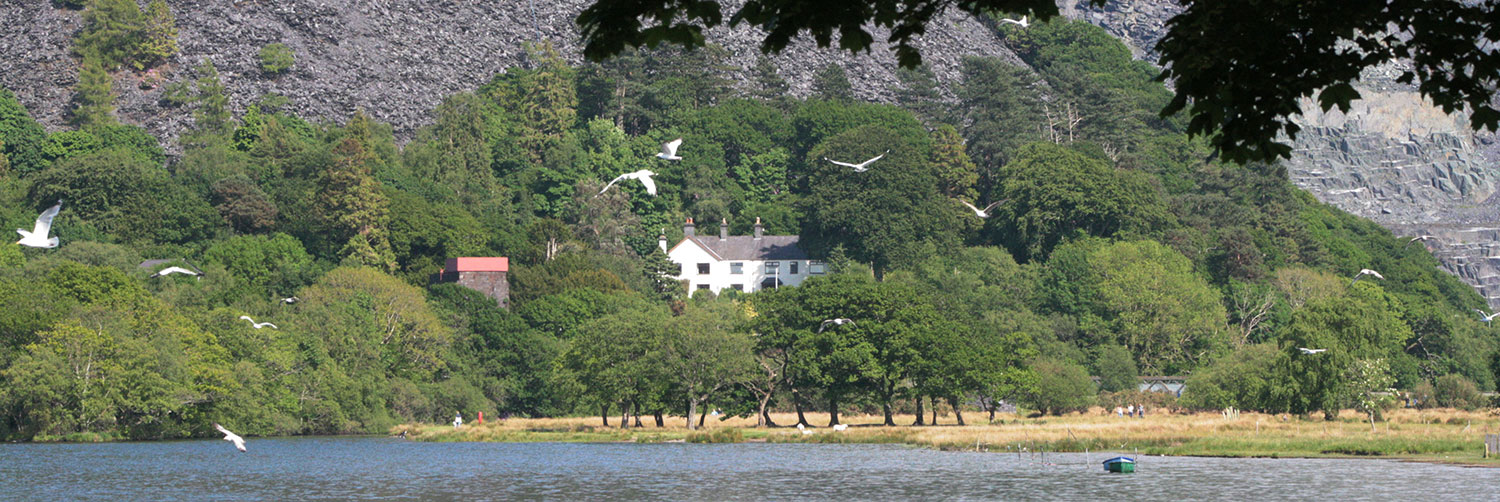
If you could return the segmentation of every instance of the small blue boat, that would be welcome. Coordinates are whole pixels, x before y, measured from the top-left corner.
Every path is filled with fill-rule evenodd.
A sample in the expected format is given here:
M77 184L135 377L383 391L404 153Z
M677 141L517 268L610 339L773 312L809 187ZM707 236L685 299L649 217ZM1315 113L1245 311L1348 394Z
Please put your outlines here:
M1135 469L1135 459L1128 457L1121 456L1108 459L1103 462L1105 470L1109 472L1120 473L1133 473Z

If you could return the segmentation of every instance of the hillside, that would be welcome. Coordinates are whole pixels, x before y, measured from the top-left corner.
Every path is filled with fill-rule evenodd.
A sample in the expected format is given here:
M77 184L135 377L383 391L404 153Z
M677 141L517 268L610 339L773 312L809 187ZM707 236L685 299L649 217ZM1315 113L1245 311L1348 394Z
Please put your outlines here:
M492 76L525 63L524 42L551 41L569 63L579 64L578 33L572 20L588 2L581 0L542 2L464 2L434 6L374 0L284 1L168 0L177 20L181 52L149 77L134 76L117 87L120 117L161 137L176 137L186 126L184 115L160 104L164 83L179 78L203 59L211 60L222 72L232 108L239 113L269 92L289 98L289 112L314 121L343 121L356 109L364 109L373 119L392 124L400 138L407 139L418 127L433 122L429 113L444 96L478 87ZM11 21L0 27L0 49L11 61L0 70L0 84L12 90L49 130L61 129L72 88L77 82L77 60L68 53L72 38L82 27L79 11L57 8L51 0L18 0L0 5L0 15ZM858 98L892 103L898 82L894 55L880 51L854 56L832 50L817 50L809 41L773 58L795 97L810 95L814 71L833 62L845 67ZM958 66L964 54L985 54L1020 63L980 21L950 12L923 39L933 71L945 89L958 80ZM721 28L710 31L709 40L729 50L733 79L743 87L756 60L758 36L752 31ZM275 42L286 44L296 54L297 64L286 74L268 77L257 68L256 53L265 45Z
M1347 113L1321 111L1309 101L1300 122L1304 129L1295 142L1293 157L1285 162L1291 181L1320 199L1351 213L1373 220L1400 235L1438 237L1425 242L1445 269L1476 288L1492 306L1500 306L1500 258L1500 205L1495 188L1500 179L1500 143L1494 133L1470 130L1465 115L1449 116L1423 99L1413 85L1394 82L1397 68L1382 68L1367 72L1358 86L1363 98ZM1113 1L1099 9L1084 2L1064 0L1066 15L1101 26L1130 45L1136 55L1154 61L1151 49L1163 33L1163 22L1182 8L1173 2L1154 0Z
M216 421L249 435L365 433L482 410L494 416L594 416L620 424L721 411L770 419L769 411L883 414L994 410L1002 401L1058 415L1099 403L1152 398L1152 407L1233 408L1305 415L1357 407L1376 420L1386 388L1409 390L1433 403L1476 405L1500 374L1500 338L1471 312L1485 302L1424 249L1370 221L1320 201L1292 183L1289 165L1221 164L1174 119L1156 114L1171 95L1127 46L1098 26L1066 19L1024 27L956 18L933 68L893 72L882 54L852 58L812 50L780 65L750 57L733 33L717 34L724 47L639 49L598 64L576 61L566 40L529 44L516 32L513 66L470 71L463 58L500 50L500 39L474 20L503 18L487 11L405 11L373 3L338 5L89 0L81 13L37 5L7 39L32 44L19 52L41 76L0 91L0 221L22 229L56 206L48 231L58 246L0 246L0 437L22 440L150 439L205 435ZM673 262L656 246L682 239L684 221L719 222L735 235L750 234L753 222L821 262L798 286L718 296L691 288L697 268ZM430 282L448 257L508 256L509 308L467 287ZM1183 399L1130 393L1142 374L1189 376ZM1454 165L1449 187L1474 193L1488 189ZM255 36L260 28L285 38L293 63ZM408 32L440 41L408 46L377 35ZM657 158L660 145L679 138L679 159ZM832 161L878 158L861 172ZM1427 118L1410 106L1371 111ZM994 206L986 216L963 203Z

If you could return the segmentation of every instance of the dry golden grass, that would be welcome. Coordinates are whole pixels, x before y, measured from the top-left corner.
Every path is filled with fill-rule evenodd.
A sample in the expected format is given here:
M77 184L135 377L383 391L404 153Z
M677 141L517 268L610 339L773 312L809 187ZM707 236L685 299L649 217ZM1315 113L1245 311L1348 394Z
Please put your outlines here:
M753 418L712 419L706 421L706 429L739 428L747 441L904 443L944 449L1079 451L1138 451L1149 454L1270 457L1373 456L1500 465L1500 461L1482 459L1484 434L1500 433L1500 411L1418 410L1393 410L1373 430L1360 414L1348 410L1332 421L1286 416L1244 412L1232 420L1218 413L1156 414L1141 418L1121 418L1096 407L1091 412L1033 419L1007 414L997 415L993 425L985 414L965 414L969 425L957 426L952 415L940 416L939 425L914 427L912 415L897 415L895 427L882 426L882 416L841 415L841 421L851 426L842 432L827 428L827 413L806 413L813 434L805 435L787 425L795 424L795 414L778 413L771 416L780 427L756 428ZM598 417L493 420L456 429L438 425L404 425L391 429L396 436L405 430L412 439L439 441L622 441L653 442L682 440L690 434L682 417L669 417L665 428L657 428L650 417L643 418L643 427L621 428L618 415L605 428Z

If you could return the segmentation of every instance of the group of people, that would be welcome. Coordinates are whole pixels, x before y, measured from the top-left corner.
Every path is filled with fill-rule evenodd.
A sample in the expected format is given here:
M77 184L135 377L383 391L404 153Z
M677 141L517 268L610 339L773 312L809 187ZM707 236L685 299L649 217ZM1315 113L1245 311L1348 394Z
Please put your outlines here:
M1124 407L1117 406L1114 410L1117 416L1124 417L1128 416L1135 418L1140 418L1144 417L1145 409L1143 405L1129 405Z

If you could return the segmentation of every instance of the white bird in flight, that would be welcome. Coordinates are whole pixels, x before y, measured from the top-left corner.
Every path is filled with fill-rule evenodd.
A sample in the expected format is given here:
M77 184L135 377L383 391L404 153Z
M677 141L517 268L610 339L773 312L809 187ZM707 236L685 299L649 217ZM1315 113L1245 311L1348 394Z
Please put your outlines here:
M1029 27L1028 16L1023 16L1019 21L1014 19L1004 18L1000 19L1000 22L1005 23L1009 23L1018 25L1023 28Z
M828 325L832 324L836 326L841 326L845 324L855 325L853 320L846 318L836 318L823 321L820 325L818 332L820 333L824 331Z
M833 426L833 430L838 431L843 431L847 429L849 425L845 424L838 424Z
M987 218L991 216L990 211L1004 201L999 201L993 202L984 208L980 209L966 201L958 200L964 205L973 210L974 214L980 218Z
M1489 323L1495 318L1500 316L1500 312L1488 314L1478 309L1474 309L1475 312L1479 314L1484 322Z
M229 441L241 452L245 452L247 451L242 437L226 429L218 423L214 423L214 428L225 435L222 440Z
M657 189L655 184L651 177L656 174L652 171L643 169L635 172L623 174L610 181L595 197L602 194L609 188L621 180L630 179L635 179L640 181L644 186L649 194L653 196L657 195Z
M53 221L60 209L63 200L58 200L57 204L43 211L36 220L34 229L30 232L20 229L15 230L23 237L16 243L25 246L39 248L56 248L59 244L59 239L54 236L49 238L48 234Z
M886 152L882 154L857 164L853 164L849 163L832 160L825 157L822 159L837 165L854 168L852 169L856 172L865 172L869 169L866 166L884 157L884 155L889 153L891 151L886 149Z
M683 141L682 137L677 139L663 143L662 146L662 151L656 154L655 157L667 160L681 160L681 157L676 154L678 148Z
M273 329L279 329L277 326L269 322L258 323L248 316L241 315L239 318L250 322L255 329L260 329L265 327L269 327Z
M1302 354L1315 354L1326 351L1328 349L1314 349L1298 347Z
M1376 271L1369 269L1362 269L1354 278L1351 282L1351 286L1361 278L1367 275L1383 280L1385 278Z
M282 298L280 301L285 304L295 303L301 301L300 298L294 296L292 297Z
M198 277L202 277L202 273L176 266L172 266L159 270L148 277L151 278L155 278L177 273Z
M1403 247L1404 248L1417 241L1426 241L1434 239L1435 237L1431 235L1421 235L1416 237L1411 238Z

